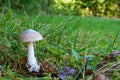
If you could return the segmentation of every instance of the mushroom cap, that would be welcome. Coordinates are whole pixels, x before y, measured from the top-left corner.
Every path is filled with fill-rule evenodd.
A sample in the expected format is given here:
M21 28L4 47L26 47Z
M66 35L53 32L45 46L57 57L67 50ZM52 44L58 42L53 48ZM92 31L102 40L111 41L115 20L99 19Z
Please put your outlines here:
M36 31L31 29L29 29L25 31L20 34L18 40L21 42L32 42L36 41L41 40L43 39L42 35Z

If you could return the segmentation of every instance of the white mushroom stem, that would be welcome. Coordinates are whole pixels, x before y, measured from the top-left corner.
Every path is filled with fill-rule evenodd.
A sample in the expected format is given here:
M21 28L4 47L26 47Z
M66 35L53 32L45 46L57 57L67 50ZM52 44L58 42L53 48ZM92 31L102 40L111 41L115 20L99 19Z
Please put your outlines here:
M33 42L28 42L28 47L27 45L28 49L28 56L27 63L29 67L28 68L29 72L36 71L34 72L38 72L40 69L40 65L38 65L37 60L34 54L34 51Z

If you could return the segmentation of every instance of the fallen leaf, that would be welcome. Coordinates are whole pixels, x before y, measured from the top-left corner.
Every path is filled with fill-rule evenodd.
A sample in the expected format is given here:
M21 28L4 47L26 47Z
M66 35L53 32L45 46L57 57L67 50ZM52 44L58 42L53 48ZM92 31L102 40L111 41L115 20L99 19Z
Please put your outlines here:
M115 57L120 54L120 51L116 50L118 51L115 51L109 54L102 60L101 60L97 66L97 71L99 69L112 60L115 60Z
M115 55L116 57L119 53L120 55L120 51L115 51L111 53L106 56L103 61L114 60L115 59Z
M109 80L109 78L108 78L103 74L99 74L93 79L96 80Z
M57 76L62 80L67 80L68 77L73 78L76 74L76 70L72 68L68 67L64 67L63 72L60 72Z

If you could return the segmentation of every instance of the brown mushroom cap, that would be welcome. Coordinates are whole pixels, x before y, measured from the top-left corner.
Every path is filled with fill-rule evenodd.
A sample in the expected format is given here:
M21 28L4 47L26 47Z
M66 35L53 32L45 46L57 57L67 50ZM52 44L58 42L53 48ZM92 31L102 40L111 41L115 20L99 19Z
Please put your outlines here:
M18 40L21 42L32 42L36 41L41 40L43 39L42 35L34 30L30 29L29 29L25 31L20 34Z

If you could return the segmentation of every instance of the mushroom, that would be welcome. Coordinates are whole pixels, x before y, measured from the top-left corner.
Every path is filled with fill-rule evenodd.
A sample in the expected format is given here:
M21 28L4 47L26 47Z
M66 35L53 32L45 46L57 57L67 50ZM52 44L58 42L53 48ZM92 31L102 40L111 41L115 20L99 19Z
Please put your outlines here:
M19 41L22 42L27 42L27 48L28 52L27 61L27 67L29 72L39 72L40 68L40 66L37 62L37 60L34 54L34 51L33 42L40 40L44 39L43 38L42 35L34 30L30 29L27 30L23 32L19 35Z

